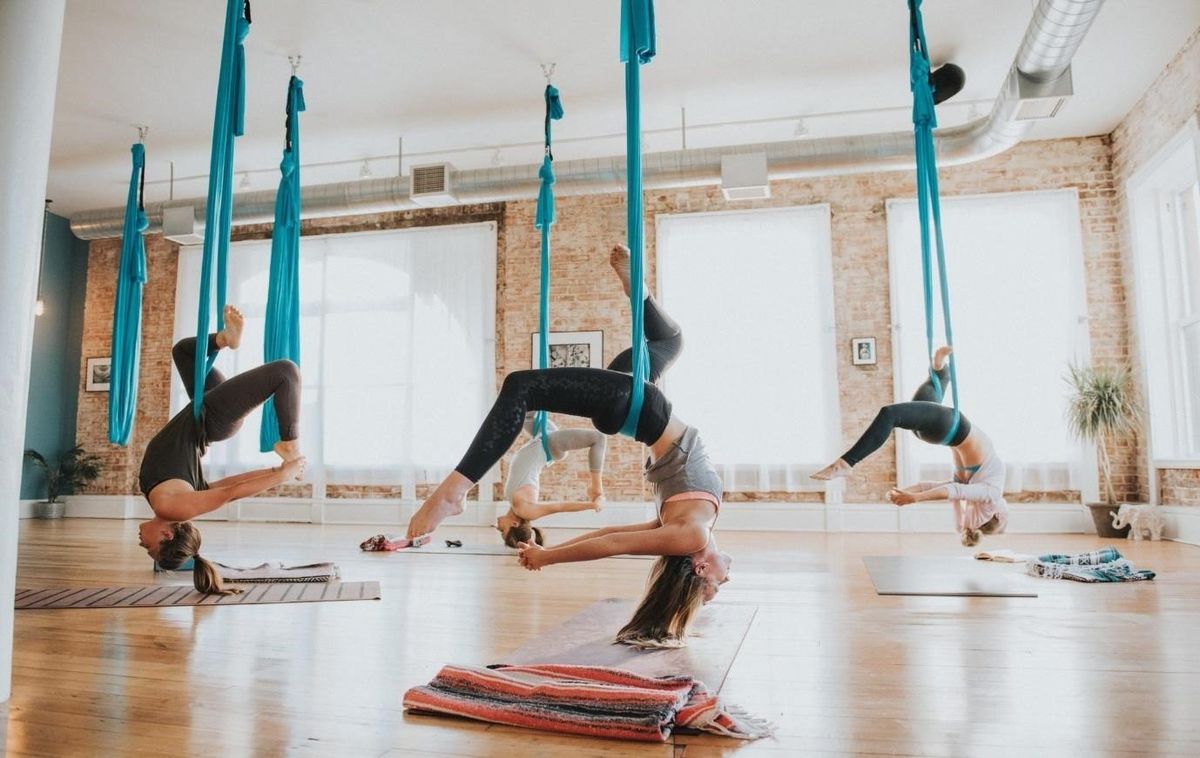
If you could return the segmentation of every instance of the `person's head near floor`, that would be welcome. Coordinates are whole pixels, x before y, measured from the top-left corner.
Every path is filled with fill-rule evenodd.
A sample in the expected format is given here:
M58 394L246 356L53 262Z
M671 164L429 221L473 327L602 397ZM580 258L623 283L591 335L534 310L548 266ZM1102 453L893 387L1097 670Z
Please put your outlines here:
M732 558L718 549L715 540L710 539L703 549L687 556L663 556L656 561L648 577L646 593L630 621L618 633L615 641L641 648L671 648L686 646L686 635L695 615L701 606L715 598L723 584L729 581Z
M200 555L202 540L200 530L190 522L166 522L156 519L139 524L139 542L160 567L168 571L180 569L190 557L193 561L193 584L197 591L206 594L227 595L241 593L240 589L225 586L215 565Z
M978 528L964 527L960 534L962 544L966 547L972 547L978 544L981 540L983 534L996 534L1003 533L1006 529L1007 521L1001 514L997 513Z
M516 549L520 543L535 543L540 546L544 545L544 536L541 530L533 526L529 520L520 518L511 510L497 518L495 527L500 534L506 546Z

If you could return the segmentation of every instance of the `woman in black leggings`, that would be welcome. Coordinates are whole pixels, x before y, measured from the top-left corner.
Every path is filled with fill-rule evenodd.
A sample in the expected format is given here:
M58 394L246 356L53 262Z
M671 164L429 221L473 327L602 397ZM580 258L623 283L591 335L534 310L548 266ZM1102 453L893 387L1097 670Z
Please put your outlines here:
M250 497L292 479L302 478L305 461L299 454L298 429L301 384L298 366L289 360L271 362L226 380L215 368L206 377L201 417L197 422L190 404L173 417L146 446L139 475L139 485L155 516L139 525L139 543L163 568L172 570L194 557L194 584L199 591L226 594L214 565L199 556L200 532L189 520L238 499ZM205 480L200 461L209 443L231 438L254 409L273 397L282 440L274 448L284 462L278 467L249 472L209 483ZM210 357L223 348L238 349L245 318L235 307L225 307L225 329L208 337L208 353ZM187 338L174 345L172 356L190 399L193 395L196 338Z
M977 544L981 534L1004 532L1009 512L1004 497L1005 467L989 437L963 415L940 403L951 378L945 364L952 348L943 345L934 355L932 368L937 380L931 375L916 392L912 401L884 406L856 443L836 461L813 475L814 479L827 480L849 476L854 466L884 445L894 429L907 429L924 442L949 447L955 463L955 477L948 482L921 482L904 489L893 488L889 493L889 501L900 506L922 501L951 500L955 505L956 528L966 546Z

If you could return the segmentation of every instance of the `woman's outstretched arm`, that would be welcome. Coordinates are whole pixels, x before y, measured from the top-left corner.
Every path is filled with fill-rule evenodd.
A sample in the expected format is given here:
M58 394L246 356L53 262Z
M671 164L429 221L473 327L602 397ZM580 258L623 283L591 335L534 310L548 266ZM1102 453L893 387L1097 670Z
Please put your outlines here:
M539 570L544 566L559 563L588 561L620 555L686 555L702 548L707 538L707 532L701 528L678 524L660 526L651 529L618 531L546 549L539 546L522 543L519 555L520 564L530 570Z
M250 473L259 475L229 486L211 487L207 490L167 492L156 494L151 498L151 505L156 515L170 521L186 521L217 509L233 501L253 496L298 477L302 474L305 462L304 457L283 463L280 467Z

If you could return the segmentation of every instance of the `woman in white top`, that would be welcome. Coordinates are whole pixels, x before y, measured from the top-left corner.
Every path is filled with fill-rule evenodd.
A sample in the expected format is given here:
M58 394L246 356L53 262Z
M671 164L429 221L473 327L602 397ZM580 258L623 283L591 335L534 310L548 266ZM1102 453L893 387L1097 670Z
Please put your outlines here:
M918 389L912 401L883 407L858 441L839 459L814 475L814 479L825 480L848 476L855 465L882 446L895 428L911 430L922 441L950 447L955 463L955 479L945 482L922 482L906 489L891 489L888 500L899 506L922 501L951 500L954 504L957 529L965 546L978 544L982 534L1002 533L1007 528L1008 510L1004 497L1005 467L988 436L960 413L956 420L954 410L940 404L950 377L945 362L952 349L944 345L934 355L931 377Z
M603 504L602 475L608 437L595 429L559 429L551 420L546 421L547 444L552 458L548 461L540 437L535 437L518 450L510 462L504 497L511 503L509 511L497 519L496 526L507 546L515 548L521 543L545 544L541 530L531 525L532 521L555 513L591 510L600 511ZM587 502L544 502L539 500L540 476L545 467L565 458L569 451L588 449L590 480L587 491ZM525 431L532 433L532 413L526 417Z

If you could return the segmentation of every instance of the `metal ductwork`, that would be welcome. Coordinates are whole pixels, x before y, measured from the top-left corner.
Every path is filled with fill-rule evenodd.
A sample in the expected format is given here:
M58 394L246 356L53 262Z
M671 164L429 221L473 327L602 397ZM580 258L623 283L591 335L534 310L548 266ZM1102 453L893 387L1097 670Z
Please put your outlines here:
M960 126L938 130L935 134L940 165L958 165L991 157L1015 146L1030 128L1031 119L1052 115L1070 91L1070 62L1105 0L1039 0L1006 80L988 115ZM914 168L913 135L906 131L869 135L752 144L650 153L643 156L644 186L649 189L720 184L722 155L765 153L771 180L910 169ZM309 186L302 189L303 218L366 214L416 207L409 197L409 177L393 177ZM454 171L450 176L450 188L459 204L536 198L540 163L521 166ZM557 196L623 192L626 188L624 155L605 158L555 161ZM77 237L87 240L121 236L125 209L113 208L75 213L70 228ZM235 195L232 223L239 225L272 222L274 213L274 189ZM151 233L161 232L163 203L147 205ZM192 206L202 224L205 198L173 201L170 206ZM1049 107L1026 107L1039 101L1053 101Z

